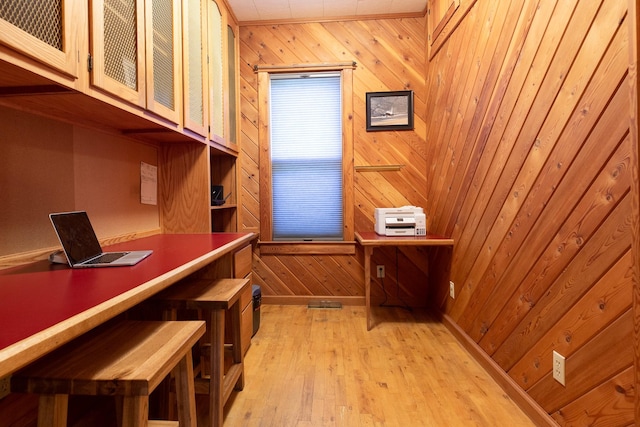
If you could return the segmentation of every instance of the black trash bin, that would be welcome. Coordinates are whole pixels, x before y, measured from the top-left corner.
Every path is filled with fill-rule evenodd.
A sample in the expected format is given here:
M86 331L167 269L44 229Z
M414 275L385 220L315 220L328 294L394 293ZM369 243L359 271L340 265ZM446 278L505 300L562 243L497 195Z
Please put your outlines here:
M252 337L256 334L259 328L260 324L260 317L261 295L261 289L259 285L252 284L253 308L253 332Z

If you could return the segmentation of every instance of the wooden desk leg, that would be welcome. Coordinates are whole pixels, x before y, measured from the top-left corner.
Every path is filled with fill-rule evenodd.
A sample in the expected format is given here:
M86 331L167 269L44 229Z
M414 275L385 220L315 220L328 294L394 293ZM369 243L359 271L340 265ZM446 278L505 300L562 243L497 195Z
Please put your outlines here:
M231 307L232 327L232 340L233 364L240 364L241 368L241 372L234 388L237 390L243 390L244 386L244 376L243 353L241 342L241 322L242 308L238 302Z
M210 427L222 427L223 423L223 410L224 356L224 350L225 310L221 309L211 310L210 332L211 336L210 342L211 346L210 353L210 359L211 365L209 394L210 398Z
M371 330L373 323L372 323L370 306L371 292L370 288L371 286L371 258L373 251L373 247L369 246L364 246L364 257L365 289L366 318L367 326L367 331Z

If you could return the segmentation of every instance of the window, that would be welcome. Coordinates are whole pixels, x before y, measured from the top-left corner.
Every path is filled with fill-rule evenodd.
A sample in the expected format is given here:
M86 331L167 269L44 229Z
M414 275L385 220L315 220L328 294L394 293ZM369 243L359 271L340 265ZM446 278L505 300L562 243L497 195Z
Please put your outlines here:
M331 244L339 241L353 241L353 152L351 83L353 63L343 69L277 69L265 67L258 69L258 91L260 106L260 204L261 242L306 244L323 242Z
M342 132L341 83L339 74L314 73L310 74L271 75L270 111L271 123L270 129L272 181L273 240L343 240L342 155Z

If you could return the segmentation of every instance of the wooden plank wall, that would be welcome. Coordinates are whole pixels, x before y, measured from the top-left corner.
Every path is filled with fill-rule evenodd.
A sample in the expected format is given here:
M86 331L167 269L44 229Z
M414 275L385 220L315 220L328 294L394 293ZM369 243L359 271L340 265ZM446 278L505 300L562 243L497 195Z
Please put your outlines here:
M435 231L453 236L456 242L450 278L456 283L456 300L449 299L445 289L439 290L438 302L445 313L561 425L631 425L634 421L634 394L631 253L631 147L629 141L628 31L627 1L478 1L452 36L428 64L428 141L427 206ZM553 349L566 356L566 388L551 378Z
M425 142L426 123L425 58L425 18L420 18L292 24L240 26L241 122L241 143L242 229L259 232L260 205L259 190L257 75L253 71L253 65L296 64L353 61L357 62L353 82L354 124L354 162L356 166L399 164L404 165L400 172L355 172L355 229L373 229L374 208L410 205L424 206L426 202L426 176L427 164ZM353 256L265 255L254 257L254 279L261 286L263 296L302 296L298 301L304 302L306 297L326 296L362 299L364 295L362 253ZM414 90L415 131L391 132L365 132L365 96L368 91ZM424 283L428 274L421 261L425 258L415 251L398 252L398 269L394 250L375 252L373 264L386 264L385 288L390 295L399 295L403 300L426 302L426 287L410 285L414 282ZM382 301L383 294L380 286L372 286L372 299Z
M53 211L86 210L100 240L158 231L160 227L160 214L158 206L140 204L140 162L158 165L158 147L120 136L69 124L0 105L0 145L2 149L0 160L0 268L35 260L60 247L48 216ZM113 221L115 215L119 220Z
M513 1L477 1L446 42L429 60L425 56L425 18L255 26L241 27L242 147L243 228L259 229L258 157L256 87L253 65L357 60L354 76L355 164L406 164L400 173L356 173L356 229L371 228L374 207L413 204L426 207L429 231L452 236L456 241L450 275L456 286L456 299L448 298L448 289L435 289L435 301L440 310L486 352L520 387L561 425L631 425L634 421L631 222L629 117L627 0ZM265 295L362 295L360 253L354 257L308 256L259 256L254 259L254 270ZM364 132L364 96L367 91L408 89L416 90L416 131L368 133ZM400 253L401 272L412 277L400 280L400 295L423 298L421 283L429 273L420 268L417 254ZM551 379L552 352L554 348L566 357L566 388ZM387 264L387 276L394 277L395 252L381 252L373 262ZM379 288L374 285L374 296L381 298Z
M640 224L640 148L638 132L638 121L640 85L640 76L638 72L638 61L640 50L640 7L635 0L629 0L629 26L630 30L629 51L630 60L629 75L631 95L630 100L631 105L630 118L630 135L632 158L632 181L631 186L633 205L633 224ZM640 226L632 227L633 241L632 245L634 269L633 274L633 303L634 319L635 381L637 385L640 381L640 349L638 343L640 339L640 332L637 328L640 324ZM640 395L635 393L635 419L640 421Z

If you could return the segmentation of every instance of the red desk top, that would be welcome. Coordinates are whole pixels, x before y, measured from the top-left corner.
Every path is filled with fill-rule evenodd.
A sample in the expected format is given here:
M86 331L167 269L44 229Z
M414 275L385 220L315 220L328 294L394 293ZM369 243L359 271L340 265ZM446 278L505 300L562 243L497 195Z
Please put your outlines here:
M110 246L104 250L132 250L153 249L153 254L135 266L123 267L72 269L65 265L52 265L47 260L0 271L0 377L14 371L54 348L130 308L173 283L225 254L245 245L254 238L254 233L214 233L201 234L156 235Z

